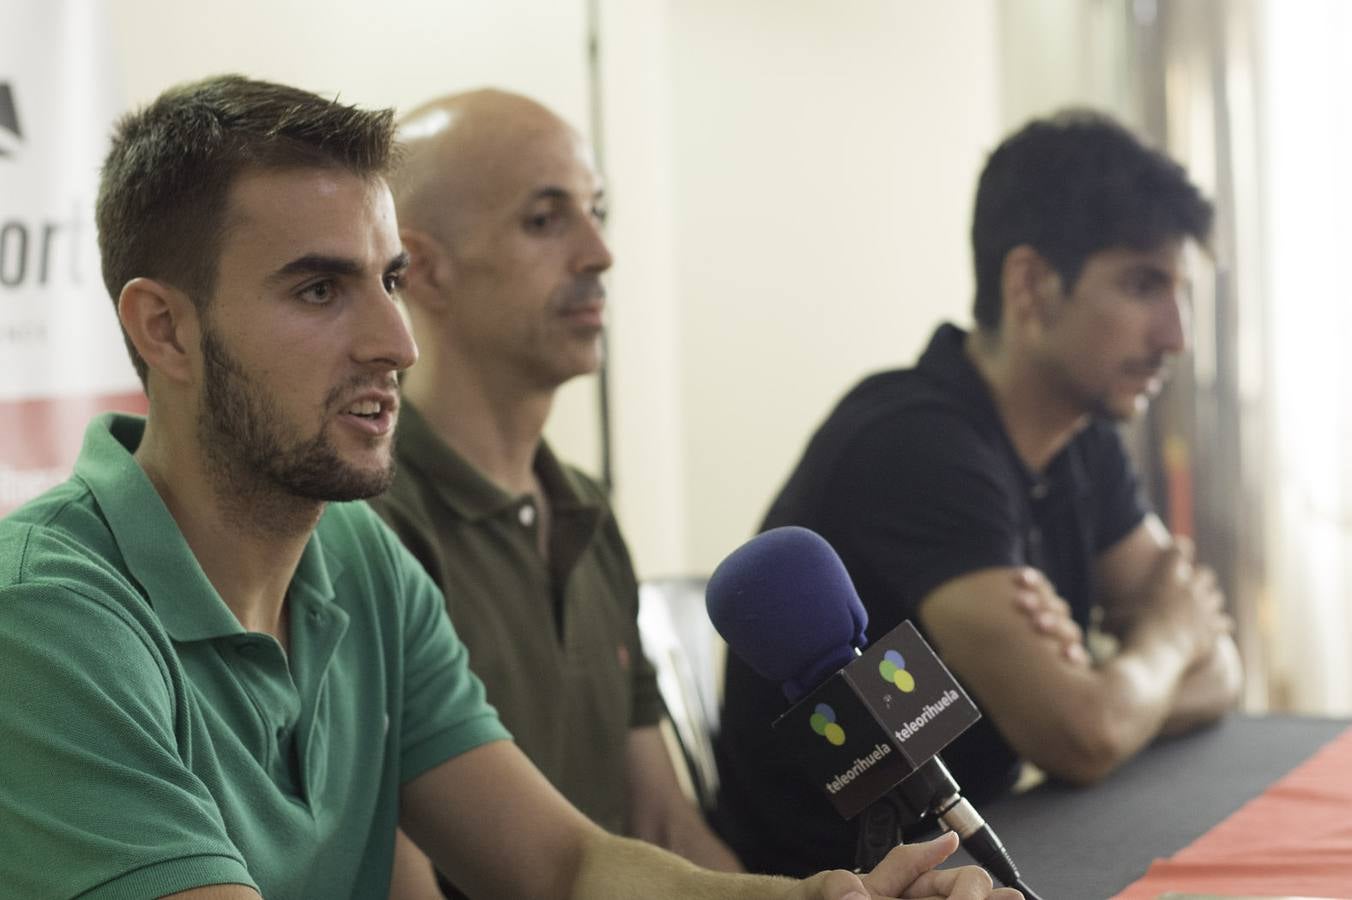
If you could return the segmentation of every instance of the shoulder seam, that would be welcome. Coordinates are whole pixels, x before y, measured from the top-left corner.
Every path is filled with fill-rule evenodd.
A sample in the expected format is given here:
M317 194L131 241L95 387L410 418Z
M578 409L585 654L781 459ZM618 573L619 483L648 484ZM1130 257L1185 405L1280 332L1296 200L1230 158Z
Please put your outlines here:
M79 598L112 616L134 635L148 654L155 660L166 690L173 702L174 698L173 685L161 652L157 649L142 625L124 609L100 596L82 589L80 585L42 581L33 581L23 577L19 583L10 586L11 589L27 586L32 587L40 586L65 592ZM20 569L21 577L26 566L34 528L30 526L26 531L24 549L21 554ZM138 592L137 597L144 602L144 598ZM134 590L128 582L128 587Z

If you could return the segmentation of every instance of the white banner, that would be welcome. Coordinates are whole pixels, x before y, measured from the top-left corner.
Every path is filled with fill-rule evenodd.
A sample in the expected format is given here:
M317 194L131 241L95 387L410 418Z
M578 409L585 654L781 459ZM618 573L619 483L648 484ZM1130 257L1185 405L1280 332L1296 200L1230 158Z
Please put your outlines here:
M67 475L89 415L107 408L144 409L144 400L121 340L113 307L100 277L93 212L100 163L107 149L110 125L122 109L114 79L105 13L101 0L7 0L0 10L0 413L7 426L0 430L0 515Z

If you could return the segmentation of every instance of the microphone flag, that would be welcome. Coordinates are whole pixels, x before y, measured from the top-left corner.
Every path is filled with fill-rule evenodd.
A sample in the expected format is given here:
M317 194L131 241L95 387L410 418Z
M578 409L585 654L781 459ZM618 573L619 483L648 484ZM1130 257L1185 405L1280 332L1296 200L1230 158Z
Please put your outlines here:
M910 622L903 622L810 692L775 721L773 727L802 768L844 818L851 819L937 754L981 717L975 705Z

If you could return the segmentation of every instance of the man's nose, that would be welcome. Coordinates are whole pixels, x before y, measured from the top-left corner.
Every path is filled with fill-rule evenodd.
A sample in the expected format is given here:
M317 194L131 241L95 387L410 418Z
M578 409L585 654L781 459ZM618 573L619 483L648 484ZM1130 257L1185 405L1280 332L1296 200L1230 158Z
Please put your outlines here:
M1163 353L1178 354L1186 350L1189 343L1191 312L1190 296L1183 289L1175 291L1171 297L1158 305L1157 314L1153 327L1152 336L1156 349Z
M396 300L386 292L382 286L360 304L362 313L357 317L354 355L361 363L379 363L396 371L402 371L416 363L419 354L416 343Z
M604 236L601 222L597 219L587 219L576 256L575 269L579 272L590 272L599 273L608 270L613 264L613 259Z

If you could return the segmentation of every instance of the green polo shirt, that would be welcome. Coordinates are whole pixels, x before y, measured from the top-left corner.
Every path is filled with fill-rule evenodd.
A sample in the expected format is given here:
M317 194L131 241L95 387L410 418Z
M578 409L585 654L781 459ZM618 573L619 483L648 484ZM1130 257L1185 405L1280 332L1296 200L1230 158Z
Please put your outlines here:
M215 883L251 884L267 898L384 897L388 890L400 784L474 746L507 737L449 624L437 588L364 504L330 504L310 539L288 591L291 633L289 657L272 637L243 630L203 573L163 502L131 455L145 427L138 418L108 415L92 422L72 478L0 522L0 897L146 898Z
M401 409L397 446L399 468L393 488L372 503L444 590L450 615L494 706L526 755L574 805L608 830L623 833L626 815L624 746L631 728L655 724L663 713L654 673L642 650L637 627L637 587L629 556L601 488L576 470L563 467L544 444L535 458L535 469L551 508L549 563L537 552L537 516L530 496L511 496L495 486L435 435L423 417L406 401Z

